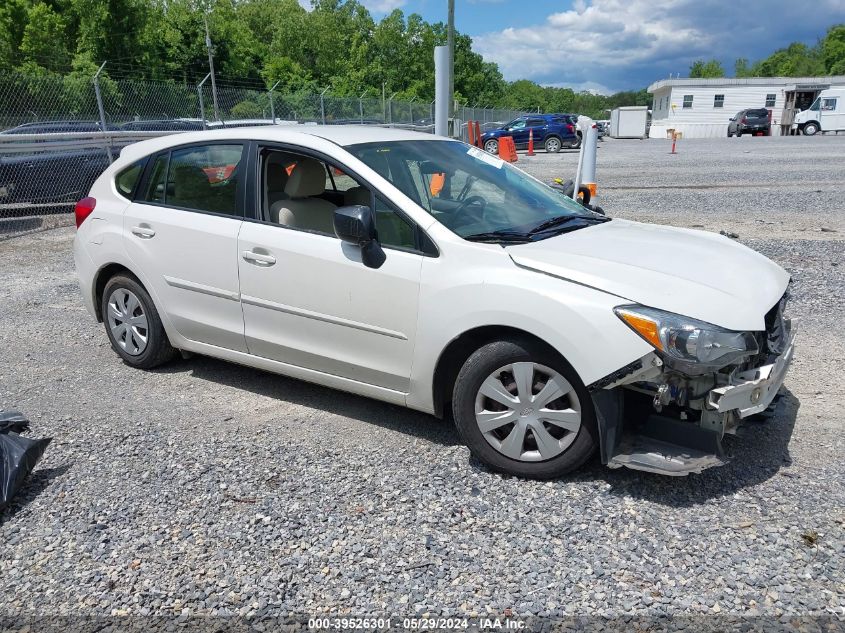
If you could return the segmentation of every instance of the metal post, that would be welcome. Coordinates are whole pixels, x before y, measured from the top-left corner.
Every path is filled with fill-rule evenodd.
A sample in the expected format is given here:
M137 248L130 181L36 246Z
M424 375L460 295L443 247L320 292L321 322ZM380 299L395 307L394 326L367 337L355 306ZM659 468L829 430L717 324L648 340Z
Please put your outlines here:
M413 102L415 101L416 97L412 97L412 98L409 103L410 117L410 124L412 125L414 124L413 107Z
M363 125L364 120L363 115L363 99L366 94L367 94L368 90L365 90L359 97L359 103L360 123Z
M392 101L394 97L398 94L398 91L392 94L388 99L388 112L389 124L393 124L392 113Z
M197 88L198 95L200 108L200 115L202 123L203 130L207 130L207 124L205 114L203 93L202 92L202 88L205 83L211 76L210 72L204 78L198 85Z
M454 126L455 109L454 98L454 68L455 46L455 35L454 22L455 4L454 0L448 0L447 29L448 67L448 92L447 103L448 101L449 136L456 136Z
M214 112L215 120L220 121L220 117L219 112L214 69L213 56L213 49L210 37L207 20L207 16L204 14L203 16L205 28L205 41L208 54L210 71L209 75L211 80Z
M439 136L447 136L449 132L448 128L449 112L448 75L448 47L442 46L436 46L434 50L435 74L435 96L434 133Z
M274 125L276 123L276 119L274 107L274 102L273 93L276 87L279 85L280 81L277 81L269 90L269 98L270 102L271 118Z
M321 93L320 96L321 114L322 124L325 125L325 115L324 100L324 96L327 91L331 86L327 86Z
M107 132L107 126L104 108L99 83L99 76L106 64L105 60L93 77L93 82L99 113L102 132ZM113 156L111 150L110 143L106 142L106 147L105 147L110 163L113 162Z

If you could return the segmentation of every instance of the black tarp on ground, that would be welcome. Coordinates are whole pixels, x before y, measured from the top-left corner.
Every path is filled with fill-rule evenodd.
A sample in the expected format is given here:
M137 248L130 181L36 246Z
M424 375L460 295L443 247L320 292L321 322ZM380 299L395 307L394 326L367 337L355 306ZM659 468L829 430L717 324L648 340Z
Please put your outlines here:
M29 422L21 413L14 411L0 411L0 512L4 509L22 486L25 480L43 454L51 439L31 439L21 435L29 430Z

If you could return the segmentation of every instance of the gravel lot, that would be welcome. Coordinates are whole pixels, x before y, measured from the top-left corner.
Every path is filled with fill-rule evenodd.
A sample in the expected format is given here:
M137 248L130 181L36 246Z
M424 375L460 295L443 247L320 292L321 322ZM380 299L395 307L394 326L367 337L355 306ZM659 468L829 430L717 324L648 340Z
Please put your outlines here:
M378 615L507 615L525 616L734 614L782 617L801 614L845 616L845 465L841 401L845 391L843 240L845 236L845 138L754 138L681 141L674 157L668 141L603 141L598 154L599 202L611 216L730 232L789 269L795 278L791 315L800 319L797 355L776 413L769 421L749 424L726 445L735 459L726 467L679 479L625 470L610 471L595 461L570 479L540 484L492 474L471 459L450 424L404 409L206 358L194 358L148 373L131 370L110 350L104 333L82 308L74 275L68 227L0 242L0 408L18 408L32 417L34 434L55 437L27 488L0 518L0 615ZM520 158L519 165L541 178L573 175L577 152Z

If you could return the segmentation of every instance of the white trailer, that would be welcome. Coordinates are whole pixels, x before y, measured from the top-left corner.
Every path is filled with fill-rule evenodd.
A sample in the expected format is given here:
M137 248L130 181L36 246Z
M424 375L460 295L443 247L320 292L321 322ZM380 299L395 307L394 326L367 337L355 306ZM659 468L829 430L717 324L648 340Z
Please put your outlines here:
M648 110L647 106L628 106L626 107L620 107L612 110L610 118L610 136L613 138L632 138L643 139L648 137Z

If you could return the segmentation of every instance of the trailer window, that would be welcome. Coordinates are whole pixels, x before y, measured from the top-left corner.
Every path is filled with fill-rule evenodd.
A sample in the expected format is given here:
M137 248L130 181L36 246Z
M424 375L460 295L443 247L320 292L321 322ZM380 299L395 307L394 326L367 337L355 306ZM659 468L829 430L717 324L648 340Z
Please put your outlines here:
M775 106L776 96L776 94L767 94L765 103L765 107L769 108Z
M724 94L716 94L714 97L714 108L722 108L724 105Z
M692 108L693 104L693 95L684 95L683 100L683 108Z

